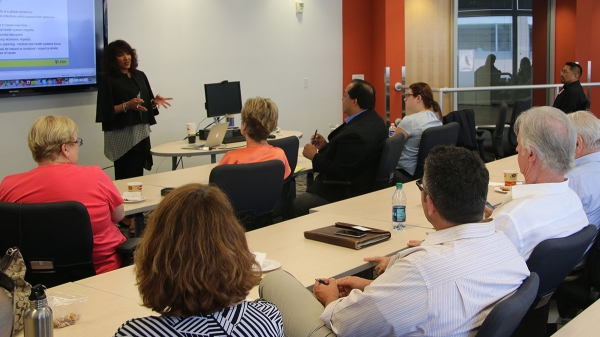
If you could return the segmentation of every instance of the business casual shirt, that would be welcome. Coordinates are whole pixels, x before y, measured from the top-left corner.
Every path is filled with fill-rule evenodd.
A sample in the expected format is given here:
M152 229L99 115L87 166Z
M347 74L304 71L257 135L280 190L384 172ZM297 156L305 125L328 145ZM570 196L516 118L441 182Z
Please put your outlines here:
M428 110L427 111L423 111L407 116L401 121L398 127L405 131L408 135L403 148L402 153L397 165L397 169L402 169L413 176L416 169L418 152L423 131L430 127L441 126L442 123L435 112Z
M529 274L525 262L505 235L495 231L494 221L482 223L463 224L429 234L421 246L401 251L390 260L387 270L362 291L355 289L347 296L329 304L319 318L339 336L465 336L472 335L496 303L501 299L515 291Z
M575 168L564 176L569 179L569 187L579 196L588 219L589 223L596 225L599 230L600 228L600 152L595 152L579 158L575 160Z
M586 227L589 223L579 198L575 192L569 188L569 182L567 178L563 183L548 183L517 185L507 194L501 206L495 209L491 216L496 221L496 229L503 232L513 243L523 258L527 260L536 246L541 242L548 239L565 237L577 232Z
M574 82L569 84L565 84L562 90L556 98L553 104L553 107L557 108L566 113L570 113L576 111L585 109L587 98L579 81Z

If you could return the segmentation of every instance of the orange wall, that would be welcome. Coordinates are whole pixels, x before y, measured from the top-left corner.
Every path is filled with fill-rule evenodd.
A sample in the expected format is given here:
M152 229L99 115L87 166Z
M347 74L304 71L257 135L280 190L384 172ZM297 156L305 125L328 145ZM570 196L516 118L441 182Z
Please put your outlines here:
M548 4L547 0L533 0L533 11L532 44L533 56L532 60L533 72L533 84L547 84L547 76L548 56L546 52L548 40L547 28L548 20L547 21ZM533 90L533 106L537 106L546 105L546 91L542 90Z
M342 0L343 35L343 88L352 80L352 74L364 74L366 79L374 86L376 91L376 111L385 119L385 101L384 74L386 65L391 67L391 74L390 107L392 120L401 115L401 93L397 93L393 88L393 84L401 80L401 66L405 65L404 50L404 0Z

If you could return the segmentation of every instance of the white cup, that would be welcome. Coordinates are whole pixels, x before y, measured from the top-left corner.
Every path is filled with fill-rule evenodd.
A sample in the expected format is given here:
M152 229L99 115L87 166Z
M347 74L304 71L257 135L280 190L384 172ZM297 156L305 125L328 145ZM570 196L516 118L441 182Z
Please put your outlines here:
M195 136L196 134L196 123L188 123L186 124L187 128L187 135L190 136Z
M140 182L131 182L127 183L127 192L137 192L141 193L142 191L142 183Z

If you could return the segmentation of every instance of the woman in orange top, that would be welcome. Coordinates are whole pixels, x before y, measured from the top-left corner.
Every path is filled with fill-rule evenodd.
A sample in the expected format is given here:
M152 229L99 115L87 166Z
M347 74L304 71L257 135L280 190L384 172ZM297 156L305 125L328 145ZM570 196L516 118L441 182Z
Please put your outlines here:
M277 127L278 115L278 109L275 103L269 98L256 97L248 99L245 103L241 111L241 133L245 136L247 147L227 152L218 165L231 164L242 164L260 162L271 160L281 160L285 168L284 178L286 178L292 173L286 156L284 152L281 148L272 146L267 143L267 139L270 133Z

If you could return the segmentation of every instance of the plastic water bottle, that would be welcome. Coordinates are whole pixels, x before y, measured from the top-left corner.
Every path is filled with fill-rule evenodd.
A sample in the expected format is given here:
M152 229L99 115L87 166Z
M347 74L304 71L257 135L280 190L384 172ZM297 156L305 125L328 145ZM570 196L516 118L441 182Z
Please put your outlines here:
M402 188L402 183L396 183L396 189L392 197L392 228L396 230L401 230L406 229L404 225L406 221L406 196Z
M392 137L395 131L396 127L395 123L391 122L390 124L389 131L389 137Z

